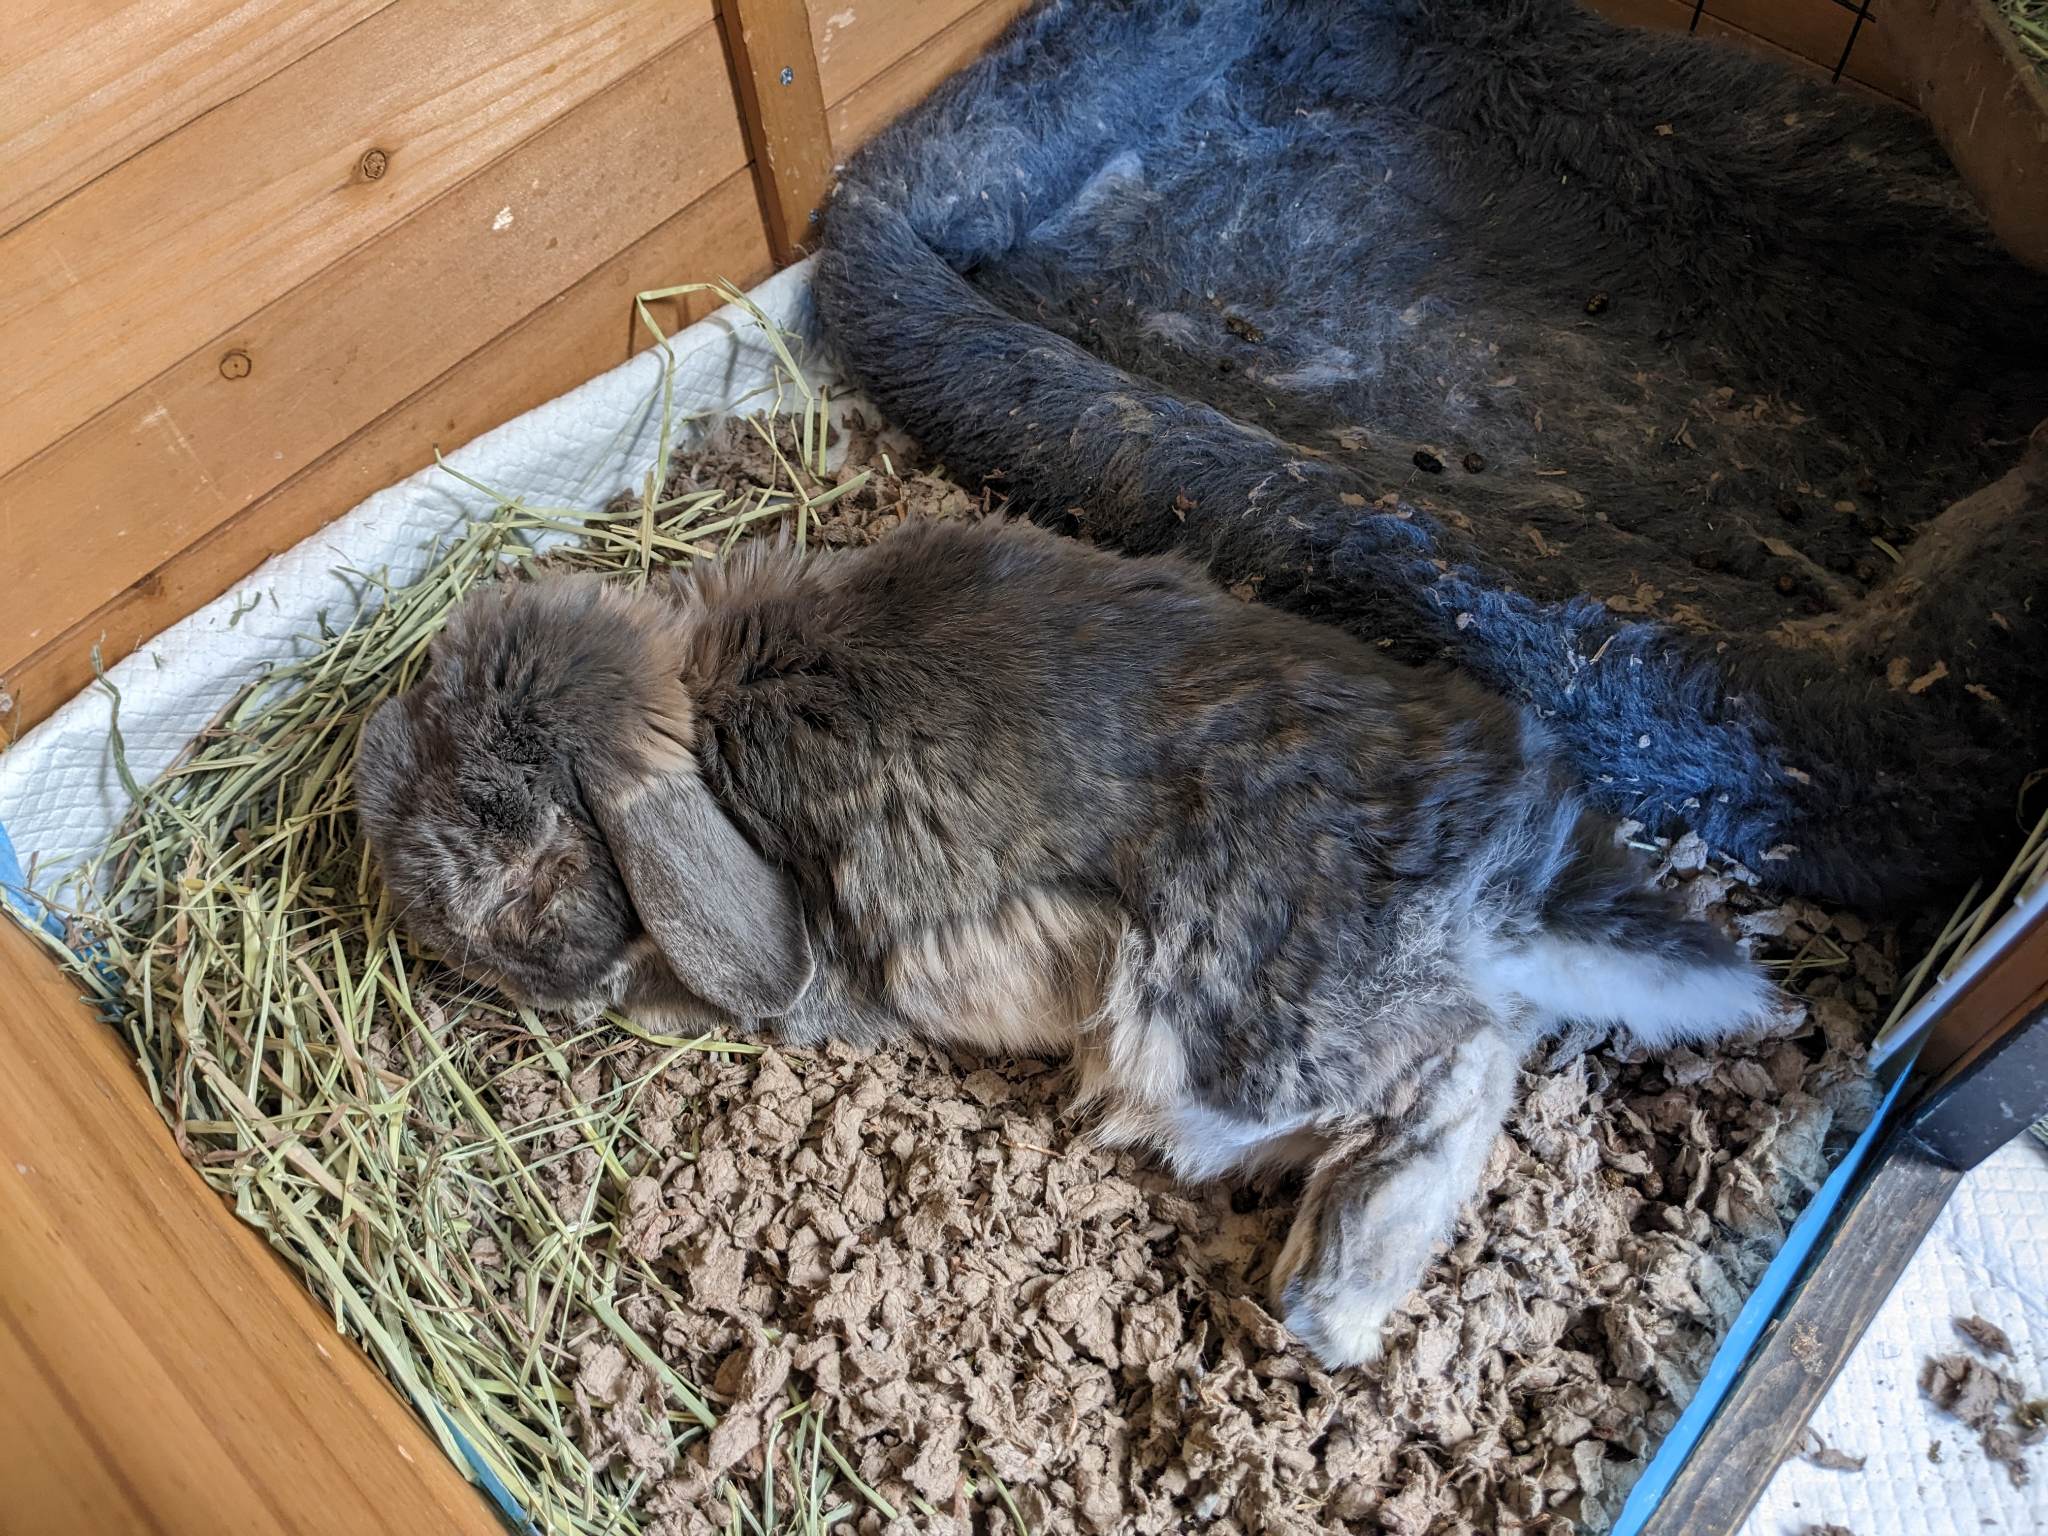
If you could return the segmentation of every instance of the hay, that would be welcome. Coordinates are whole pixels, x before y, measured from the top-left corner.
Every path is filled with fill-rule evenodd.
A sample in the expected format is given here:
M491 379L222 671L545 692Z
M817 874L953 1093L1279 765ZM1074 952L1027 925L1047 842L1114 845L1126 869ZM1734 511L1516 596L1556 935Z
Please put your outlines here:
M2011 29L2020 51L2039 72L2048 77L2048 0L1994 0L1995 7Z
M1056 1074L1035 1063L962 1061L925 1048L780 1054L745 1041L665 1036L616 1015L584 1025L513 1009L411 951L357 839L349 776L359 726L377 702L410 684L444 615L468 590L545 562L634 581L773 525L825 545L867 542L910 517L977 516L991 507L809 391L779 338L786 375L761 418L729 423L637 489L592 517L502 498L403 588L364 574L364 611L244 693L155 784L126 783L135 809L73 893L67 955L130 1042L183 1152L294 1264L461 1462L476 1462L550 1533L1001 1531L1552 1530L1605 1522L1839 1141L1868 1109L1860 1042L1895 986L1898 936L1848 915L1764 899L1748 871L1713 860L1698 839L1638 840L1695 909L1754 943L1811 1002L1807 1019L1711 1060L1682 1053L1658 1063L1578 1037L1560 1043L1495 1150L1486 1194L1397 1326L1384 1370L1328 1377L1295 1350L1255 1298L1292 1204L1288 1187L1176 1189L1141 1159L1080 1146ZM1983 926L1972 908L1948 924L1949 941Z
M418 580L401 588L362 572L362 611L237 697L159 780L144 787L127 770L114 685L113 758L134 809L53 910L67 919L66 956L131 1042L148 1086L186 1157L284 1254L410 1400L457 1464L478 1463L550 1532L634 1533L641 1485L721 1424L710 1389L679 1374L618 1309L624 1294L673 1295L666 1281L620 1248L621 1200L642 1165L691 1154L651 1142L635 1121L662 1074L687 1055L737 1062L761 1049L752 1043L663 1037L621 1020L573 1028L512 1008L409 950L388 897L365 865L352 807L351 769L360 726L377 703L411 684L447 611L473 588L545 562L640 582L658 565L713 556L759 526L790 525L799 540L866 476L825 476L829 401L807 387L787 345L740 294L720 289L768 330L784 370L767 404L788 429L768 446L774 474L743 488L646 495L589 517L494 495L495 512L451 537ZM799 1392L754 1405L774 1420L753 1477L722 1488L736 1530L816 1533L865 1505L894 1514L850 1469ZM645 1393L634 1403L593 1402L583 1362L609 1348L645 1375ZM592 1417L613 1425L615 1445L580 1448ZM672 422L672 358L663 419Z

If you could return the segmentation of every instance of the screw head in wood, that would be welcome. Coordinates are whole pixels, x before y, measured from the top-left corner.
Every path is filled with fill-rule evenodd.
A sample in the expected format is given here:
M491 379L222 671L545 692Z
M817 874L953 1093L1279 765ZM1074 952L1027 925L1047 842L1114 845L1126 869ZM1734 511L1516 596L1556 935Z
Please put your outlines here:
M220 359L219 370L222 377L231 380L238 380L249 376L253 367L252 360L245 351L237 349L228 352Z
M791 86L794 81L794 72L792 67L786 66L780 71L779 80L783 86Z
M387 152L373 147L362 156L358 167L361 177L366 181L374 181L380 179L388 170L389 158Z

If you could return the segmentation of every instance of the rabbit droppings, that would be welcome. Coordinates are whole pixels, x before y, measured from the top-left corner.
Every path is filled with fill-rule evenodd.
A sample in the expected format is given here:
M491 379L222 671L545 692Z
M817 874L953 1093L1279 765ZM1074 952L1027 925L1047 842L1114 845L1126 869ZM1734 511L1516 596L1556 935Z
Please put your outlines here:
M1270 1286L1284 1322L1331 1368L1375 1359L1383 1321L1412 1288L1480 1177L1530 1046L1566 1018L1612 1020L1653 1046L1720 1039L1772 1011L1772 989L1718 932L1681 918L1585 808L1534 716L1453 673L1396 665L1342 632L1227 596L1182 562L1113 556L1026 525L914 524L869 548L804 557L759 543L635 590L570 576L508 583L471 595L451 617L419 685L368 720L356 772L363 825L404 920L424 946L522 1002L564 1010L721 1011L801 1045L836 1037L874 1046L906 1032L993 1052L1070 1053L1106 1140L1149 1144L1189 1179L1284 1164L1306 1168L1305 1193Z

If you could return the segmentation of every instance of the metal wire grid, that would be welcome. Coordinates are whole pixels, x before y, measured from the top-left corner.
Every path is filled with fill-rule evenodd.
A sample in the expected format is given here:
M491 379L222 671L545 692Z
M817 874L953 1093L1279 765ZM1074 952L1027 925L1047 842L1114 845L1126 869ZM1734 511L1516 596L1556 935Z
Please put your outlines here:
M1844 45L1831 73L1831 81L1839 83L1857 41L1866 22L1871 20L1871 0L1829 0L1837 8L1849 13L1852 18ZM1700 21L1706 10L1706 0L1695 0L1687 32L1696 33Z

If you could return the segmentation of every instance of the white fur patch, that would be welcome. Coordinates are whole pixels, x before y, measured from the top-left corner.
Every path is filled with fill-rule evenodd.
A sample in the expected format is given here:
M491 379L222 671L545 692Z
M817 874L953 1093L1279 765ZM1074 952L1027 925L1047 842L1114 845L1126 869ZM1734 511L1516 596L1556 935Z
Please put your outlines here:
M1298 1116L1272 1121L1247 1120L1198 1105L1181 1104L1160 1115L1157 1133L1163 1150L1178 1177L1195 1182L1212 1180L1234 1171L1293 1165L1305 1161L1321 1146L1321 1139L1310 1127L1309 1116Z
M1286 1324L1330 1368L1369 1363L1380 1354L1382 1326L1424 1274L1436 1243L1450 1236L1459 1212L1477 1185L1500 1130L1517 1079L1519 1047L1512 1037L1489 1029L1459 1047L1447 1077L1431 1090L1419 1124L1402 1126L1402 1133L1427 1146L1366 1189L1346 1184L1349 1153L1339 1145L1311 1177L1309 1190L1273 1274L1273 1296Z
M1583 941L1544 937L1516 949L1491 952L1474 966L1474 979L1483 991L1519 1001L1553 1018L1622 1024L1651 1049L1723 1038L1760 1022L1774 1011L1774 988L1760 971L1745 964L1697 966Z

